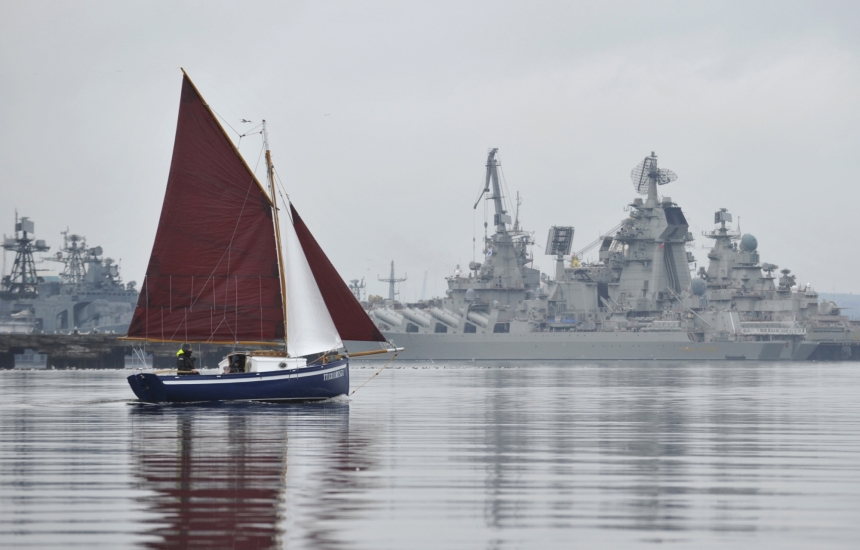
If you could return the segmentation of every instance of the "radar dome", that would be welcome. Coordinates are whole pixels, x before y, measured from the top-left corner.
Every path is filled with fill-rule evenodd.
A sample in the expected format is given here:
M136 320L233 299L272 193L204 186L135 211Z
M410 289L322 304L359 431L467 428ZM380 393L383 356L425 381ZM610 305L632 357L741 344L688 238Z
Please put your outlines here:
M751 252L756 250L757 246L757 239L751 234L744 234L741 239L741 246L746 250Z
M694 295L701 296L705 294L707 289L707 285L705 281L700 278L694 278L691 282L691 289Z
M468 290L467 288L465 295L465 299L468 301L474 301L476 298L476 294L474 289L470 288Z

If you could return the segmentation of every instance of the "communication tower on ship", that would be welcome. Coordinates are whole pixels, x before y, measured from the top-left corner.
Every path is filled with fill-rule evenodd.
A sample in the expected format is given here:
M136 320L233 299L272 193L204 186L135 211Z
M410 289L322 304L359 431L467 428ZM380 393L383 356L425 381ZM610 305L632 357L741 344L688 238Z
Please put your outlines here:
M407 281L407 274L404 273L402 278L395 278L394 263L392 259L391 263L390 274L389 278L384 279L378 276L378 280L381 282L386 282L389 284L389 288L388 299L394 301L399 293L395 289L395 284L399 282Z
M16 211L15 232L14 238L6 238L3 243L4 251L15 251L15 258L10 275L3 276L0 298L9 299L18 299L33 298L38 295L38 286L40 281L36 271L34 256L34 252L44 252L50 250L44 240L34 240L34 222L27 217L18 218Z

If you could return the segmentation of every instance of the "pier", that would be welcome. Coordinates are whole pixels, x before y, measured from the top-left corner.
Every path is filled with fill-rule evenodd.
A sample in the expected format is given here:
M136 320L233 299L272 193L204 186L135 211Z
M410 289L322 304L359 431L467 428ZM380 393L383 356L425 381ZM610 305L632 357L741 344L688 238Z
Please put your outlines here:
M117 334L82 333L80 334L0 334L0 369L11 369L15 367L15 354L22 354L31 349L37 353L47 355L47 368L78 368L119 369L126 367L126 357L131 357L143 353L152 356L153 368L175 368L176 358L179 343L148 343L120 340ZM214 368L232 348L232 346L199 344L194 344L194 353L199 368Z

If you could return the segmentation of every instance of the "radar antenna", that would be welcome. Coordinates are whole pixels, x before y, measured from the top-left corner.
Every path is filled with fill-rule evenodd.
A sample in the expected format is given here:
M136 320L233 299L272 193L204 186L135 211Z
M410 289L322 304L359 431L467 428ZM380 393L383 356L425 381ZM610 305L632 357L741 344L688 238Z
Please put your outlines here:
M357 300L360 302L364 301L364 290L366 286L363 276L361 280L357 279L350 280L348 286Z
M657 165L657 155L652 151L651 156L647 157L634 168L631 172L631 179L637 192L642 195L647 195L656 200L656 185L664 185L677 179L677 175L672 171L668 169L659 169Z
M44 240L34 240L34 222L27 217L18 218L16 209L15 216L15 238L6 238L2 244L3 249L16 252L15 258L10 275L2 275L2 281L0 281L0 297L7 299L26 299L38 297L38 288L41 278L37 276L33 252L45 252L49 250Z
M384 279L378 276L378 281L389 283L389 300L394 301L399 293L395 289L395 284L399 282L407 281L407 276L404 272L403 278L396 278L394 270L394 263L392 259L391 264L390 278Z

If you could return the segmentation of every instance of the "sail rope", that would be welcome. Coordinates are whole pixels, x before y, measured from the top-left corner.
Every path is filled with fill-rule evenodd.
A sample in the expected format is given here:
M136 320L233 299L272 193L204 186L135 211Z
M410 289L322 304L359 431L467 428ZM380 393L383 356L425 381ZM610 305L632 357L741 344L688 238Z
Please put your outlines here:
M240 133L223 117L212 108L211 105L208 105L209 109L238 136L238 140L236 144L236 150L240 149L242 139L253 134L258 134L262 135L262 130L255 132L255 130L262 127L262 123L252 128L244 133ZM258 159L254 169L254 174L256 174L264 148L264 146L261 146L261 150L258 156Z
M264 145L261 145L261 147L260 151L258 155L258 159L255 165L254 172L256 176L256 173L263 155L264 149L265 149Z
M212 108L210 104L206 104L207 107L232 130L240 137L240 140L242 136L243 137L238 131L229 124L229 122Z
M289 195L286 191L284 187L278 172L277 172L273 164L272 169L276 179L277 187L277 191L285 205L289 203Z
M395 352L389 361L369 378L357 388L350 393L350 396L354 395L357 391L363 387L377 376L391 364L397 356L399 354Z
M192 297L191 308L197 302L205 291L209 281L213 279L215 272L226 257L228 257L228 274L229 272L229 264L230 260L227 254L230 252L238 230L241 224L243 214L254 182L251 180L247 191L236 223L232 232L230 241L222 255L208 276L199 293L194 295L192 290ZM172 336L171 340L175 338L176 334L182 325L176 327ZM235 339L235 333L227 321L227 326L233 334ZM226 320L226 308L222 322ZM226 307L226 300L229 299L225 297L225 309ZM214 336L211 333L209 340Z
M257 128L261 128L262 127L262 123L254 127L249 130L243 134L240 135L240 138L249 135L253 133L260 134L262 134L262 130L259 132L254 132Z

